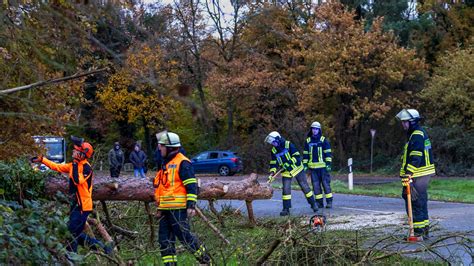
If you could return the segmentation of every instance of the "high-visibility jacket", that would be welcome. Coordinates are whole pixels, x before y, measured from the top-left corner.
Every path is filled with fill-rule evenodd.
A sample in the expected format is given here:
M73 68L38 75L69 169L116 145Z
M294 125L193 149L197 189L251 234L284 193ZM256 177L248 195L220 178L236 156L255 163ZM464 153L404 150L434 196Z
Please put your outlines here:
M196 182L196 178L191 176L183 180L180 176L180 170L183 161L191 162L190 160L181 153L177 153L165 166L164 168L158 171L154 180L155 194L155 199L158 204L158 210L164 210L187 209L187 201L193 202L197 201L196 189L191 190L186 187L195 187Z
M290 141L284 141L284 145L282 148L281 146L277 147L273 147L271 151L270 172L275 174L278 166L282 167L285 170L281 173L282 177L287 177L291 178L299 174L303 169L303 165L302 165L299 151L296 148Z
M323 136L319 136L315 137L307 137L305 145L303 155L303 165L311 169L324 168L328 165L331 165L332 161L331 152L331 147L328 140Z
M44 164L52 170L63 173L68 173L70 178L69 179L69 193L75 195L75 200L78 205L82 211L92 211L93 209L92 193L93 187L93 171L91 166L87 160L83 160L77 163L58 164L51 161L43 157L42 162Z
M420 126L418 126L410 133L408 141L404 147L404 152L402 158L402 165L400 171L400 176L407 175L412 175L413 178L417 177L435 174L435 170L434 159L433 159L431 143L425 130Z

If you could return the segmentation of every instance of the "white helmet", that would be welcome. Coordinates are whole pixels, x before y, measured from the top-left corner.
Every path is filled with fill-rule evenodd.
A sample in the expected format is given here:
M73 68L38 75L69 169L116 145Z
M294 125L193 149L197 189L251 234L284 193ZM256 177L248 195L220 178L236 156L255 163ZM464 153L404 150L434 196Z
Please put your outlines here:
M318 122L316 121L311 124L311 128L316 128L321 129L321 124Z
M269 144L270 144L274 143L272 142L280 138L281 136L278 132L274 131L270 133L269 133L265 139L265 142Z
M420 120L421 117L420 116L418 111L414 109L402 109L395 117L401 121L415 121Z
M157 133L156 136L158 140L158 143L163 145L167 147L181 147L180 139L178 135L175 133L164 131L163 132Z

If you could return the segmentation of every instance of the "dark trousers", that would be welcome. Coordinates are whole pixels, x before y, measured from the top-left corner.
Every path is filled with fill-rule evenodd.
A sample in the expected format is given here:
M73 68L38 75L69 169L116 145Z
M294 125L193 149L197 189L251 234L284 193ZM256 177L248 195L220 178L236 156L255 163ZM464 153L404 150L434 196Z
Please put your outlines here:
M431 176L424 176L420 177L413 178L412 188L413 188L417 191L412 193L412 203L413 221L415 234L418 235L425 233L423 232L429 227L428 204L427 206L428 199L428 195L427 190L429 182ZM406 211L408 212L407 198L406 193L406 189L407 188L403 187L402 196L405 201ZM417 194L415 198L413 198L413 194Z
M121 171L121 167L111 167L110 169L110 173L111 177L116 178L118 178L120 174Z
M175 248L176 238L195 256L200 263L210 263L210 258L206 251L204 246L200 244L198 240L190 231L190 227L187 218L187 213L186 209L180 209L178 210L162 210L162 217L159 226L159 236L158 238L160 246L162 258L165 265L170 264L175 264L177 261L176 250Z
M299 174L294 177L297 181L307 200L312 207L315 203L314 196L312 191L308 184L304 171L301 171ZM282 195L283 203L283 209L287 209L291 208L291 188L292 178L284 177L282 177L283 187Z
M68 229L72 235L73 239L70 243L68 247L69 251L77 252L78 245L87 246L93 250L97 250L97 247L104 248L104 244L98 240L87 235L83 232L87 218L91 211L81 212L79 206L78 208L77 204L71 208L71 210L69 218Z
M316 200L320 206L323 202L323 190L325 195L326 199L326 203L332 201L333 196L331 190L330 184L331 178L330 174L327 172L326 168L319 168L315 169L310 169L311 175L311 179L315 196Z

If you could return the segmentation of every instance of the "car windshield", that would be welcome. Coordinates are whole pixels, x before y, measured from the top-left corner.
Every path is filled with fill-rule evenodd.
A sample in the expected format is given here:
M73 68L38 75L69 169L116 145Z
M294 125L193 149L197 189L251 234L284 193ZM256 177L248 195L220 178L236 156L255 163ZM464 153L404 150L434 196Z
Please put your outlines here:
M208 158L208 153L202 153L195 158L197 160L204 160Z
M64 157L64 153L62 143L60 142L56 142L54 143L44 143L44 145L46 149L46 157L49 159L63 161Z

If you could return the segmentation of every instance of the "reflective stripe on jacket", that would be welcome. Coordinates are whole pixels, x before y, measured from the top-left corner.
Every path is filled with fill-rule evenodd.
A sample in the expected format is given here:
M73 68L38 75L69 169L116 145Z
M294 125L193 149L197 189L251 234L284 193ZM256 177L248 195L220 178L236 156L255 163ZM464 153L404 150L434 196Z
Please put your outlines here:
M272 153L272 159L270 162L270 172L275 173L277 170L277 166L284 168L284 171L281 173L282 177L287 177L291 178L299 174L303 170L303 166L301 162L300 154L299 152L290 141L285 141L283 149L279 150L277 148L273 147L271 151Z
M166 164L165 168L158 171L156 176L154 180L155 194L155 199L158 204L158 209L162 210L179 209L186 209L186 205L188 198L192 196L194 201L197 199L197 195L187 195L186 187L180 177L179 172L181 164L184 160L190 162L190 160L182 154L178 153L175 157Z
M51 161L46 158L43 158L42 163L44 164L52 170L63 173L68 173L70 178L70 186L72 181L72 183L76 188L74 192L77 204L81 209L81 211L92 211L93 209L92 193L93 187L93 172L91 166L87 160L83 160L77 163L77 173L74 173L73 163L62 164L58 164Z
M404 145L404 153L402 157L402 165L400 171L400 176L410 174L414 177L426 176L427 175L435 174L435 167L433 158L432 151L431 143L426 132L423 128L418 126L410 135L408 142Z
M303 164L311 169L324 168L332 163L331 147L328 141L324 136L320 136L319 138L309 137L306 140L305 146L303 154Z

